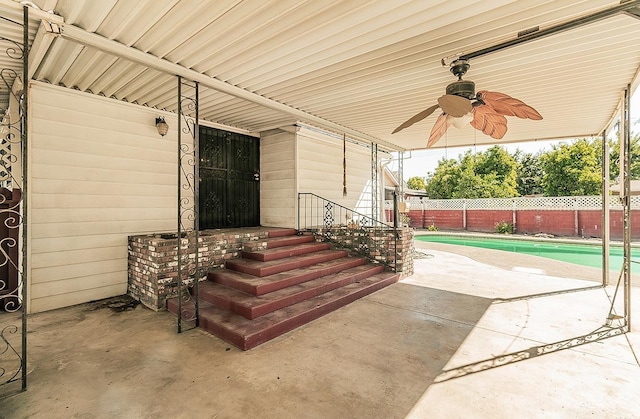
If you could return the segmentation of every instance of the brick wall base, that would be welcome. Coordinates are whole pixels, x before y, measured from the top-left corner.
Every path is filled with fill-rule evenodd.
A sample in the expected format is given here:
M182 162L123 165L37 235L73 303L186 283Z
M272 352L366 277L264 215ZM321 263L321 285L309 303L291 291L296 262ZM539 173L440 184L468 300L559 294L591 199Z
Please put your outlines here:
M157 234L130 236L128 240L128 295L138 300L144 305L155 310L166 309L166 299L176 296L178 291L178 242L176 233L157 233ZM268 236L268 230L256 228L242 228L237 229L207 230L200 232L198 251L198 257L200 268L200 280L204 280L209 271L224 267L226 260L240 257L242 250L260 250L266 248L265 240ZM195 238L192 232L190 238L182 237L183 282L183 286L190 284L194 279L195 259Z
M166 300L176 296L178 292L178 242L176 233L157 233L155 234L130 236L128 242L128 295L138 300L145 306L157 311L166 309ZM394 240L394 230L378 230L364 233L358 230L337 228L332 231L331 241L338 246L353 249L359 244L365 244L366 255L369 259L383 263L400 274L402 278L412 275L414 271L413 257L414 247L414 228L398 228L398 237ZM239 229L211 230L200 232L198 251L200 280L206 280L207 273L212 270L224 268L226 260L240 258L243 250L252 251L265 250L268 230L257 228L241 228ZM182 286L186 287L193 282L195 273L195 238L192 232L189 238L183 235L181 252L183 264L182 275ZM317 240L327 239L326 235L316 234Z
M401 278L412 275L414 271L413 261L414 249L414 229L409 227L398 228L397 234L391 229L365 228L352 228L348 226L339 226L328 229L320 229L313 232L317 241L327 240L339 247L346 248L375 262L382 263L389 269L401 274Z

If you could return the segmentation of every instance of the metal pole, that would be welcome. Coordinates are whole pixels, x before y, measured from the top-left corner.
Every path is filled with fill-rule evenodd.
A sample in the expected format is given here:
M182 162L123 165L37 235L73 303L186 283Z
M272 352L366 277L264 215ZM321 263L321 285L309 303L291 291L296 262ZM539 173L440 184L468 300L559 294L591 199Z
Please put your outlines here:
M298 191L297 204L297 227L299 233L301 231L300 214L300 194Z
M195 327L199 327L199 284L200 276L199 253L199 183L200 179L199 174L199 165L200 161L199 148L199 83L194 81L195 95L195 116L193 137L194 157L194 205L195 255L194 292L195 322Z
M394 230L397 230L398 226L399 211L398 206L398 193L395 189L393 192L393 205L394 217L393 222Z
M177 184L178 191L177 192L177 276L178 298L178 333L182 333L182 270L181 231L181 171L182 167L181 148L182 118L182 108L181 104L182 100L182 91L181 87L182 81L181 76L177 76L178 84L178 120L177 151L178 163L177 167L178 171Z
M610 241L610 201L609 197L610 191L610 184L609 180L610 174L610 170L609 145L606 140L606 134L604 131L602 134L602 192L602 219L601 228L602 250L602 285L606 287L609 283L610 268L609 263Z
M22 363L21 367L22 391L27 390L27 277L27 270L28 248L27 244L28 236L28 207L27 203L28 199L28 151L27 147L28 135L28 94L29 82L28 78L29 70L29 7L23 6L23 76L22 74L23 84L21 126L22 162L22 183L21 187L22 211L23 222L22 223L22 272L21 276L22 288L22 349Z
M404 152L399 152L398 155L398 180L400 196L401 201L404 201L404 167L403 169L404 163Z
M371 148L371 187L372 213L372 217L375 221L380 219L379 203L378 192L378 147L376 143L372 143Z
M622 163L624 170L624 187L623 212L624 234L623 238L624 254L624 315L626 322L627 330L631 332L631 262L631 209L630 182L631 174L630 170L631 162L630 127L630 114L629 110L630 104L630 92L631 88L628 84L624 92L622 110L622 134L621 138L622 142L621 147L624 146L624 160Z

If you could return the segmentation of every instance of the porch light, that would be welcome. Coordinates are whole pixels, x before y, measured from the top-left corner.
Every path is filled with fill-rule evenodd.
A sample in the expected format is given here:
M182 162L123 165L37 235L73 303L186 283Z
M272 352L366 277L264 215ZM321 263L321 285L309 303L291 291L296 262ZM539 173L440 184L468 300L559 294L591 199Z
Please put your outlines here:
M161 136L165 136L167 134L169 127L164 118L164 117L159 116L161 117L156 117L155 124L158 132Z

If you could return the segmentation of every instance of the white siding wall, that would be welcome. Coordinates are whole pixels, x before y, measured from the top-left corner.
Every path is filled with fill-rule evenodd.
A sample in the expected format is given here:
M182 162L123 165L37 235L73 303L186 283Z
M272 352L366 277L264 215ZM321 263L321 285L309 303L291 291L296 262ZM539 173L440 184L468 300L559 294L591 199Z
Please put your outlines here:
M176 229L177 170L176 163L177 120L174 115L164 114L170 127L169 133L164 138L158 135L153 122L160 111L35 82L31 87L29 149L29 213L28 218L30 239L29 280L29 312L38 312L125 293L127 285L127 236Z
M345 206L365 215L371 217L371 149L347 142L346 149L347 196L343 198L343 144L341 140L327 137L311 132L303 131L298 134L298 191L312 193Z
M265 133L261 138L260 149L260 169L261 173L260 192L261 207L260 211L261 225L295 228L297 219L296 206L297 197L295 172L296 152L295 147L296 133L276 130Z

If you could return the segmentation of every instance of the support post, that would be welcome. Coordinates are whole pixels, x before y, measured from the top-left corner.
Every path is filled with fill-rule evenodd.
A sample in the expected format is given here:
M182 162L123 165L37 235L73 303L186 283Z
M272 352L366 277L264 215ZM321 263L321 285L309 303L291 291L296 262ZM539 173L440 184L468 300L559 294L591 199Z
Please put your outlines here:
M29 8L25 5L23 9L23 71L22 78L23 82L21 110L21 124L20 122L22 153L22 188L21 192L22 204L22 246L21 253L22 259L20 281L22 284L22 298L21 317L22 327L21 378L22 382L21 387L22 392L27 390L27 316L28 303L27 296L28 286L27 282L28 236L28 175L28 110L29 96L28 92L29 86L29 54L30 50L29 41Z
M397 190L394 190L393 193L393 225L395 230L397 230L398 226L399 213L398 202L398 194Z
M186 81L178 75L178 122L177 145L178 154L177 203L177 272L178 316L178 333L184 332L183 320L195 322L193 328L199 327L199 310L198 293L200 274L199 247L199 128L198 120L199 113L199 83ZM192 292L183 289L185 284L192 280ZM190 304L185 310L185 302Z
M602 134L602 192L602 216L601 229L602 251L602 285L606 287L609 283L610 268L609 264L610 242L610 201L609 197L610 193L610 161L609 154L610 152L609 145L606 140L606 134L604 131Z
M631 175L630 171L631 163L630 126L630 94L631 88L629 84L624 91L621 116L622 123L621 142L621 154L624 156L620 163L622 165L620 172L624 173L623 182L623 238L624 260L623 264L624 292L624 316L628 332L632 330L631 315L631 211L630 181Z
M182 174L182 151L181 144L182 122L181 114L182 80L182 76L177 76L178 86L178 120L177 151L177 156L178 160L177 171L177 252L177 280L178 298L177 329L178 333L182 333L182 246L182 225L181 220L182 184L181 180Z
M380 219L378 188L378 146L376 143L372 143L371 148L371 199L372 217L375 221Z

